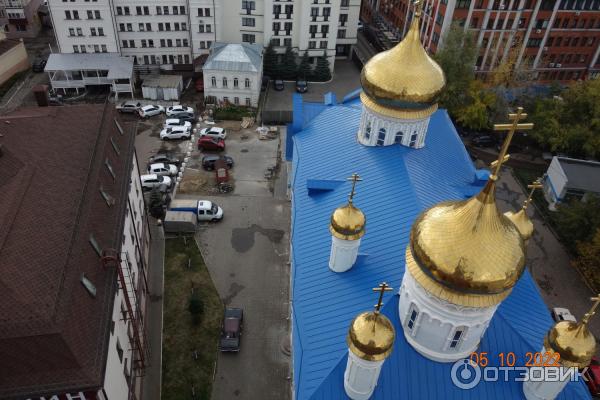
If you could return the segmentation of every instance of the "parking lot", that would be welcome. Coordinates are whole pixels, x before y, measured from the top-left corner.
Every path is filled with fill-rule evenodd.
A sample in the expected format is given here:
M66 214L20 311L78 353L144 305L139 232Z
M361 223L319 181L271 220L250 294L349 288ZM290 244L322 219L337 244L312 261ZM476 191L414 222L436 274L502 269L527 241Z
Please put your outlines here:
M164 149L183 157L192 149L182 179L175 193L177 199L209 199L223 208L225 217L219 223L201 223L196 239L215 285L225 305L244 308L244 326L240 353L219 353L212 399L290 399L289 378L290 374L288 305L289 273L288 257L290 208L285 193L286 180L285 163L277 168L285 131L281 131L270 139L260 141L256 126L241 130L239 121L216 124L227 129L226 149L223 153L234 158L235 166L228 172L234 189L232 193L220 194L216 188L215 171L204 171L201 165L202 153L196 147L196 140L160 141L159 134L165 116L156 116L139 122L136 149L141 170L146 170L146 159ZM210 126L200 122L198 129Z

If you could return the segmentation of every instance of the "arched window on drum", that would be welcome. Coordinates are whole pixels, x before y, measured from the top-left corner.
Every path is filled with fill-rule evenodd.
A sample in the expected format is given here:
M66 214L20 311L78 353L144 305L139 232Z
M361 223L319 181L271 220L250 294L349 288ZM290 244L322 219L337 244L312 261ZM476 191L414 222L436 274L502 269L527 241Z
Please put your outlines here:
M386 129L384 128L380 128L378 133L377 144L379 146L383 146L385 141L386 133Z

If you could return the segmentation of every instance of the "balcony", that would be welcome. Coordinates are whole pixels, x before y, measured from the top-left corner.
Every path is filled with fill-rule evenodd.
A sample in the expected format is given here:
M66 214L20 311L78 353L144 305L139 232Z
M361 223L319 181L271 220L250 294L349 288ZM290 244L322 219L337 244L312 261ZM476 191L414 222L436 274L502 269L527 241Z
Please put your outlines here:
M5 8L9 9L7 8L13 9L18 8L23 9L25 5L23 0L4 0L3 5L4 3Z

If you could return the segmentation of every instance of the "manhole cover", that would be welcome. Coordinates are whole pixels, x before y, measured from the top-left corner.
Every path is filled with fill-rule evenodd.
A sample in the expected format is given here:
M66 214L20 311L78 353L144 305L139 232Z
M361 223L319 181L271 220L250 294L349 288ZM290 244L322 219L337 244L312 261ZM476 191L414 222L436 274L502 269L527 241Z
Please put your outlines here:
M241 151L240 149L241 153L245 153L248 152L248 149L241 149Z

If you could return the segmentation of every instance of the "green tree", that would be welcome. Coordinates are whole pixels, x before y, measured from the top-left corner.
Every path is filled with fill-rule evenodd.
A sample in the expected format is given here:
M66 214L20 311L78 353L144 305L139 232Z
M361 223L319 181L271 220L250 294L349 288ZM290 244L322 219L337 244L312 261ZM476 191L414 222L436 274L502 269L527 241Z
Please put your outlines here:
M281 67L279 63L278 56L274 49L272 44L270 43L266 49L263 56L263 74L268 77L273 78L279 77Z
M457 110L457 121L464 127L475 130L481 130L490 128L491 122L491 118L496 102L496 94L492 91L486 90L482 82L478 80L474 80L470 82L466 94L465 103Z
M588 242L592 240L593 236L600 227L600 213L597 211L600 210L600 198L596 196L588 196L585 201L580 201L576 199L560 204L557 212L553 217L557 223L559 235L563 238L566 245L574 252L578 242Z
M477 48L473 35L465 32L463 28L455 22L450 28L445 38L442 48L438 51L434 57L444 71L446 76L446 87L440 98L440 102L441 106L447 109L451 116L458 118L459 111L467 101L468 91L471 83L474 79L474 68L477 55Z
M573 261L573 265L579 269L584 274L588 281L596 291L600 289L600 228L596 230L594 235L591 240L578 243L577 248L578 257Z
M296 63L296 55L293 50L291 46L287 46L283 59L281 71L281 78L289 80L295 80L297 75L298 67Z
M313 75L312 67L309 60L309 56L307 51L305 51L302 57L299 65L297 74L298 78L299 78L307 79Z
M313 76L313 79L318 82L323 82L328 81L332 78L331 74L330 65L326 52L323 55L318 57L316 65Z

